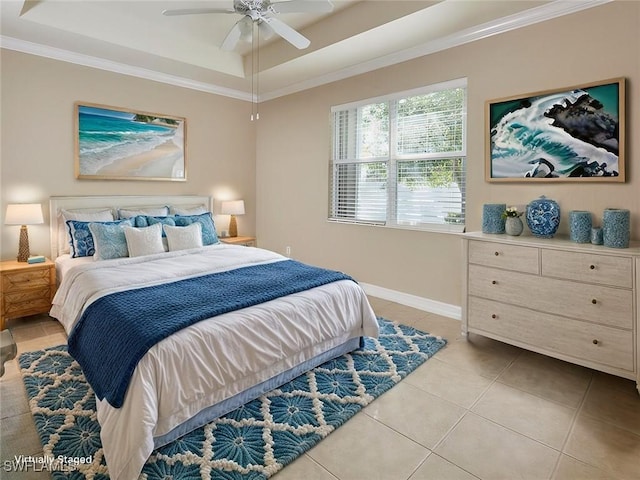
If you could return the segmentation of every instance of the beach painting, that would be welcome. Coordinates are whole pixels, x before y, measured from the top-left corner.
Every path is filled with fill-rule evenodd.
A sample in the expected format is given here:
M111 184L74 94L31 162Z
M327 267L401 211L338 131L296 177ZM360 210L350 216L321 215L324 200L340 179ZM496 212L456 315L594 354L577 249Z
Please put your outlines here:
M624 160L625 106L624 77L599 82L490 101L486 102L485 111L487 128L485 174L487 182L509 181L546 182L571 181L585 182L592 181L625 182Z
M76 178L83 179L149 180L186 181L185 144L186 122L184 118L167 115L134 111L95 104L76 102L75 107L76 132L75 155Z

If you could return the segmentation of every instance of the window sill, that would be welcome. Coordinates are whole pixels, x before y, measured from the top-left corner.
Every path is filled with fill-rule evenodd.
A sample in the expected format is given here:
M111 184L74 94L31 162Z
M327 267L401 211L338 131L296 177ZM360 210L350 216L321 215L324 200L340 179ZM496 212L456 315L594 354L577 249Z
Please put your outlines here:
M465 225L460 224L450 225L431 224L423 225L403 225L399 224L389 225L383 223L360 221L354 221L335 219L328 219L327 222L335 224L343 224L359 226L363 226L399 230L405 230L443 234L452 234L459 235L465 233Z

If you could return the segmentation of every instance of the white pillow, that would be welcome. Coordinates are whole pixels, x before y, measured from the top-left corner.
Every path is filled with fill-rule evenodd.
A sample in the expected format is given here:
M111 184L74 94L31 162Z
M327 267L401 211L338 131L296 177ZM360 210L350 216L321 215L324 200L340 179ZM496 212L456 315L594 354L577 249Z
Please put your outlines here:
M176 215L197 215L206 213L210 210L204 205L197 205L193 206L172 206L172 213Z
M121 219L134 217L139 215L158 216L169 216L169 206L151 206L149 207L128 207L122 208L118 210L118 215Z
M158 223L151 226L138 228L132 227L125 227L124 232L127 246L130 257L142 256L165 252L162 240L162 224Z
M169 251L181 250L195 248L203 246L202 235L202 228L200 222L195 222L187 226L178 226L162 225L167 238Z
M92 208L90 209L76 209L72 210L60 209L58 216L58 251L61 253L70 253L70 245L71 239L66 222L69 220L74 220L86 222L94 222L115 221L112 209L108 208Z

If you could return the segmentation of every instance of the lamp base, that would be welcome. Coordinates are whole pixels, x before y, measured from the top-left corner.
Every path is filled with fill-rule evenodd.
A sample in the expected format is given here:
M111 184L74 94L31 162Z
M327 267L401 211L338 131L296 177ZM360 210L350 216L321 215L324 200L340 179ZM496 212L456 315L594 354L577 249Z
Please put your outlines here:
M238 237L236 216L231 214L230 218L229 229L229 237Z
M30 255L27 226L23 224L21 227L19 241L19 249L17 259L18 262L27 262Z

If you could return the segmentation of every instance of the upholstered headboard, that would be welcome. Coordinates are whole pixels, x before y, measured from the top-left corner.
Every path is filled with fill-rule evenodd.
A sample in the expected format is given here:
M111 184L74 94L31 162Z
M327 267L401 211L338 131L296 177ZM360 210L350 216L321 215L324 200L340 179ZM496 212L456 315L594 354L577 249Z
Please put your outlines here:
M112 209L114 216L117 215L118 209L135 207L140 208L158 206L164 206L185 208L203 205L212 212L212 197L195 195L163 196L119 196L58 196L50 197L50 231L51 253L53 259L64 253L66 246L66 232L63 218L60 212L64 210L79 210L94 211L107 208Z

